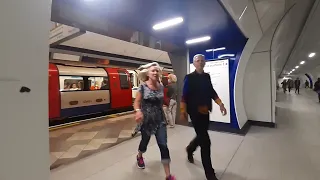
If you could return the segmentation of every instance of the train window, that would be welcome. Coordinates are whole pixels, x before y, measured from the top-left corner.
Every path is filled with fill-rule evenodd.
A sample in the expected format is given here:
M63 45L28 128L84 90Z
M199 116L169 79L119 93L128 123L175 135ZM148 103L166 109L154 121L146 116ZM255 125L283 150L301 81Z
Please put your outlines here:
M84 86L83 88L83 77L75 76L60 76L60 91L79 91L83 90Z
M118 70L119 75L120 79L120 85L121 89L129 89L130 87L129 81L129 77L128 76L124 70Z
M88 80L89 88L91 91L94 90L109 90L109 81L108 77L88 77Z

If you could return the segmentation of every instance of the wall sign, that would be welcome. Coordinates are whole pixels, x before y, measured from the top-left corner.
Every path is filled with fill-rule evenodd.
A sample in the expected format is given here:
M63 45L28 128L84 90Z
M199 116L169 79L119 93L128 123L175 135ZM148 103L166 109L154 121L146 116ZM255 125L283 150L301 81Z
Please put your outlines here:
M224 104L226 109L227 109L228 114L226 116L222 116L219 106L216 105L214 101L213 102L213 108L211 113L210 114L210 121L226 123L230 123L230 97L229 76L229 60L219 60L215 61L207 61L205 66L204 69L205 72L210 74L211 80L213 87L216 91ZM195 69L194 64L190 64L190 72L193 72Z

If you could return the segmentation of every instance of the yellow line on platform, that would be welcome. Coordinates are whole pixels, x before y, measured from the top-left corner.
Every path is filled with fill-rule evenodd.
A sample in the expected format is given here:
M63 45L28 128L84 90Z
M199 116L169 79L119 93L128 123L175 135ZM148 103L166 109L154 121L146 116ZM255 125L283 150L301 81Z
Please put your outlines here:
M64 124L55 126L52 127L49 127L49 131L57 130L60 129L70 127L81 124L85 122L86 122L97 119L104 118L102 117L109 118L115 118L126 114L123 113L119 113L117 114L113 114L105 116L92 118L88 119L75 122L68 123L63 125Z
M81 124L78 122L73 122L75 123L71 123L69 124L63 125L56 127L49 128L49 131L57 130L60 129L73 126Z

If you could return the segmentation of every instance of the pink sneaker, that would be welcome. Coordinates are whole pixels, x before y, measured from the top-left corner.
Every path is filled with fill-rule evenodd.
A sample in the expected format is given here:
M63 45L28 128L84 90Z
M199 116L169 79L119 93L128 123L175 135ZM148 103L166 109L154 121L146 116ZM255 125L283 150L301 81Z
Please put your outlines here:
M171 175L167 177L166 180L175 180L177 179L173 176Z
M145 169L145 165L143 157L138 157L137 155L137 165L139 169Z

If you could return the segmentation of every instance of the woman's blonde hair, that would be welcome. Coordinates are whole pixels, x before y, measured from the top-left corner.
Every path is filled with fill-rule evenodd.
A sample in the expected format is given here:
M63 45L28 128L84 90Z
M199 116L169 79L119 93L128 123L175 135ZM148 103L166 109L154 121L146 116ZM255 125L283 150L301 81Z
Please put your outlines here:
M162 68L160 67L158 63L154 62L153 62L151 63L150 63L143 65L138 68L139 71L140 69L140 72L138 74L138 78L142 81L144 82L148 80L148 72L150 67L157 67L159 70L159 78L162 73Z
M176 83L177 82L177 78L176 75L172 74L169 74L168 76L168 80L169 78L172 83Z

